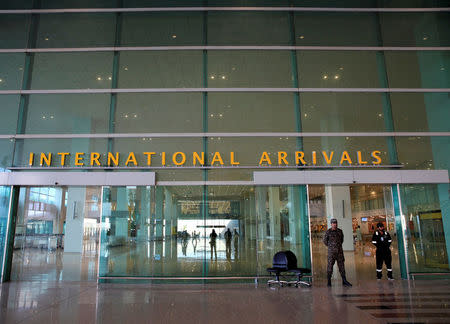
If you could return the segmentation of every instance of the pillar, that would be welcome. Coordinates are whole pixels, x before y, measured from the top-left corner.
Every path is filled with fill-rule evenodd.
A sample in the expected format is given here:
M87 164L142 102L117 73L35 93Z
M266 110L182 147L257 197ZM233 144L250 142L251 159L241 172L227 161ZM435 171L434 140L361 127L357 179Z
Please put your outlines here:
M69 187L68 192L66 225L64 239L64 252L72 252L81 253L82 251L83 234L84 224L84 213L86 190L84 187Z
M344 235L343 251L354 251L353 238L352 218L351 203L350 190L349 186L344 185L344 186L325 185L326 204L327 218L327 222L330 227L330 221L332 218L336 218L338 222L338 227L343 230Z

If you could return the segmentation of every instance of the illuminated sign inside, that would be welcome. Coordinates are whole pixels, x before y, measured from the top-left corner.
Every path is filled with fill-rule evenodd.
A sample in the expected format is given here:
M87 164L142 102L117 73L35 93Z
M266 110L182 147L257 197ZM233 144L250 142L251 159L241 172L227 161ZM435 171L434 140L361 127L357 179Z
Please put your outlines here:
M120 165L128 167L132 167L145 166L150 167L156 164L163 166L184 166L188 165L197 166L223 166L226 164L232 166L239 166L240 164L236 152L231 152L227 153L215 152L211 152L211 158L207 163L205 152L194 152L190 153L180 152L169 153L165 152L141 152L137 154L133 152L124 153L114 152L110 152L102 154L97 152L81 152L71 153L67 152L49 153L42 152L38 153L31 152L29 155L28 165L31 167L37 165L42 167L59 166L64 167L72 164L77 167L89 166L94 167L117 167ZM296 151L292 152L280 151L273 153L264 151L259 154L255 161L259 166L274 166L272 165L285 166L290 165L289 159L292 165L302 166L307 165L311 166L322 165L380 165L382 162L381 151L375 150L365 154L361 151L357 151L351 154L347 151L336 152L334 151L309 152L308 154L303 151Z

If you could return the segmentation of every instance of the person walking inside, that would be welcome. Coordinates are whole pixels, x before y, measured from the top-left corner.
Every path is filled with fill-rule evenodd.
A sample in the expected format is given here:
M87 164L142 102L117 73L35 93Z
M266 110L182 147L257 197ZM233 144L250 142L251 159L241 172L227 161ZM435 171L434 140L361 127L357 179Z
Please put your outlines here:
M226 242L226 256L227 260L230 260L231 258L231 248L232 234L229 228L226 229L228 230L224 233L224 237Z
M333 271L333 267L336 260L338 265L338 266L342 279L342 284L348 287L352 286L350 282L347 281L345 271L345 260L342 246L344 239L344 235L342 230L337 227L337 220L333 217L330 222L331 224L331 228L327 230L324 236L323 241L328 248L327 273L327 286L331 288L331 279Z
M210 240L211 254L211 260L213 260L213 249L214 251L215 260L217 260L217 253L216 244L217 234L213 228L212 231L210 235Z
M386 265L387 271L387 276L388 280L393 280L392 263L392 259L390 247L392 240L390 234L384 230L384 224L380 222L377 225L377 229L374 233L372 238L372 242L376 247L376 268L377 278L379 281L382 277L382 273L383 261Z
M362 245L362 235L360 226L358 225L357 229L356 230L356 236L358 245Z

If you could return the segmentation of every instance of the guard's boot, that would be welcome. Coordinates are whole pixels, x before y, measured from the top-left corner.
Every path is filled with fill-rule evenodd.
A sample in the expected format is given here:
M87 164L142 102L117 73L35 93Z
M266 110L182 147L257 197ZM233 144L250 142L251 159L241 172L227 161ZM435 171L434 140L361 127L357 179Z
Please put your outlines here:
M375 270L377 271L376 275L377 273L377 280L380 280L382 277L382 270L380 269Z
M388 269L387 272L387 276L388 280L394 280L393 276L392 269Z
M327 286L330 287L332 286L331 281L331 276L330 275L328 276L327 277L328 282L327 280Z
M347 281L346 277L343 277L342 280L342 284L347 287L351 287L352 285L351 283Z

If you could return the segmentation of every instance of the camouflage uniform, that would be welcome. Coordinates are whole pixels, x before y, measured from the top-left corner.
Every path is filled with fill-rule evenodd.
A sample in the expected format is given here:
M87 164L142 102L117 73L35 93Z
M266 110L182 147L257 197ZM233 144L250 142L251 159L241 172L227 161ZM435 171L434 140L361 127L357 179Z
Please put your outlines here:
M337 261L338 266L340 274L343 279L345 278L345 269L344 262L345 260L343 251L342 246L344 239L344 235L342 230L338 228L335 231L330 228L326 232L323 239L324 244L328 247L327 278L331 279L333 268L335 261Z

